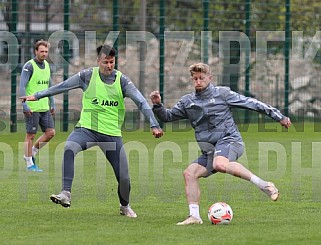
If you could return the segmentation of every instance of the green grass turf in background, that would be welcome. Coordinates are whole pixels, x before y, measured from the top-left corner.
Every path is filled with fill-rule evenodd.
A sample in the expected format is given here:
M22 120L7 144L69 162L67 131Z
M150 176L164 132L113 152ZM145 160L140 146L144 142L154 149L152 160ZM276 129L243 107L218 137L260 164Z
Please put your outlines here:
M66 209L49 201L50 194L59 192L61 187L61 162L64 142L69 133L58 133L52 141L40 151L37 161L45 171L41 173L27 173L22 157L24 133L0 133L0 140L0 213L0 244L193 244L320 244L321 194L321 153L320 132L316 132L314 123L306 123L303 131L293 128L283 133L278 123L267 124L265 130L259 129L255 123L242 132L246 146L246 150L240 161L258 175L265 179L273 181L279 189L281 194L279 201L274 203L251 183L225 174L219 174L200 180L202 191L200 209L204 224L181 227L174 225L188 216L188 207L186 203L182 173L191 160L196 158L197 149L192 131L174 132L168 126L163 139L154 139L150 132L135 131L123 133L128 154L132 187L131 204L138 215L138 219L131 219L119 215L116 180L110 167L97 147L78 155L76 160L71 209ZM234 218L229 226L215 226L210 224L207 218L207 208L213 203L219 201L227 202L233 209Z

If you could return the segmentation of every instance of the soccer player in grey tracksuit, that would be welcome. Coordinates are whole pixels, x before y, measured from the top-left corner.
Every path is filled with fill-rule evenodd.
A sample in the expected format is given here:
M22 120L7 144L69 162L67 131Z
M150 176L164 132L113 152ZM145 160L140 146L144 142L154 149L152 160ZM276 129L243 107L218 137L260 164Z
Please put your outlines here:
M185 188L190 214L188 218L176 225L203 224L199 211L200 189L198 179L201 177L207 177L215 172L228 173L246 180L250 181L263 191L274 201L278 200L279 192L272 182L268 182L263 180L252 173L242 165L235 161L242 155L244 147L241 135L234 121L231 110L232 107L244 108L256 111L267 115L288 129L291 124L290 119L282 114L278 109L252 98L246 97L232 91L227 87L214 86L211 82L212 78L211 72L208 65L201 63L197 63L189 67L190 74L196 91L186 95L181 98L174 107L166 110L161 102L159 91L153 91L150 95L153 106L153 111L160 120L164 122L169 122L182 119L188 119L195 132L195 137L201 149L202 155L191 164L187 168L184 172Z

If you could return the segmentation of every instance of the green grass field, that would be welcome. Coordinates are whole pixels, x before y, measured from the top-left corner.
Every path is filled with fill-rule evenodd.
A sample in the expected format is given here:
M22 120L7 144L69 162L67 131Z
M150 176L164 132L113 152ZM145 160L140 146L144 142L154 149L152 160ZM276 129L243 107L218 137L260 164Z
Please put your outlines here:
M52 203L49 199L50 194L59 192L61 187L61 162L64 142L69 133L58 133L52 141L40 151L37 160L45 171L41 173L27 173L22 157L24 133L0 133L0 213L0 244L229 244L320 244L321 194L321 132L316 132L314 123L306 123L303 131L294 127L287 132L283 132L277 123L265 125L265 131L253 123L247 130L243 124L242 134L246 145L246 151L240 161L256 174L275 183L281 194L279 201L274 203L251 183L228 175L219 174L200 180L202 192L200 207L204 224L181 227L175 225L188 215L182 172L191 160L197 157L197 148L192 130L174 133L168 126L163 139L154 139L150 132L125 132L123 136L128 154L132 184L131 205L138 215L138 219L131 219L119 215L116 181L109 165L96 147L77 156L71 209L66 209ZM226 226L215 226L210 224L207 218L207 208L213 203L219 201L228 202L234 211L234 218L231 224Z

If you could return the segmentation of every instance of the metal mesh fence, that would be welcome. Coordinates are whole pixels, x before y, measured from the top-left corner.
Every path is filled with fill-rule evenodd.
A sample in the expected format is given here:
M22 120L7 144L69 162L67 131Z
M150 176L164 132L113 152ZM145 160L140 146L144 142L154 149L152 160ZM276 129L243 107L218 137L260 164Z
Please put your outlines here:
M7 130L16 131L18 123L23 119L18 89L21 69L24 63L33 57L33 47L36 40L41 39L49 40L51 44L49 59L53 72L53 83L60 82L83 69L96 65L95 47L104 43L112 44L118 49L117 68L129 77L147 98L151 90L160 89L165 103L169 107L176 103L181 96L193 91L188 72L188 65L202 61L208 63L212 68L214 84L229 86L239 93L254 97L295 116L318 117L320 105L320 43L320 1L294 0L276 0L196 1L188 0L176 1L116 0L110 1L94 0L82 1L76 0L52 1L44 0L12 1L2 0L0 19L0 111L0 117ZM82 90L74 90L65 95L56 95L57 117L68 127L68 120L77 120L81 106ZM130 101L126 101L128 112L136 111L136 106Z

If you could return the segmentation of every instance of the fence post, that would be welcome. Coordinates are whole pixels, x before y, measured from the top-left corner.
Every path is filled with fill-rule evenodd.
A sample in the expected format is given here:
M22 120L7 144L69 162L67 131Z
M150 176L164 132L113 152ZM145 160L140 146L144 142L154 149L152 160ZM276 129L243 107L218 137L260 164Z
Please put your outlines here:
M289 59L291 40L291 26L290 28L291 13L290 8L291 2L290 0L286 0L285 4L286 10L285 17L285 48L284 52L285 60L285 92L284 97L285 95L284 102L285 102L284 107L284 113L287 117L289 114L289 67Z
M119 6L118 5L118 0L113 0L113 31L119 31L119 26L118 21L119 17L118 10ZM118 37L116 36L115 38L113 47L117 50L118 50ZM118 67L118 55L116 55L115 60L115 69L119 68Z
M245 90L244 92L245 96L250 96L250 65L251 49L251 45L250 48L245 50ZM245 15L246 20L245 33L247 37L251 40L250 35L252 34L250 33L251 27L251 0L246 0L245 7ZM245 116L244 121L245 123L249 123L250 121L249 115L250 115L249 111L247 109L245 112L244 118Z
M160 0L160 13L159 11L160 17L159 15L160 21L160 26L159 31L160 29L159 38L160 42L159 45L160 51L159 49L160 54L159 61L160 62L159 67L159 84L160 94L163 101L164 79L164 53L165 45L164 40L165 22L165 0Z
M69 43L65 40L64 39L63 50L63 56L64 60L63 67L63 80L67 79L69 75L69 55L70 57L69 48ZM69 131L68 130L68 113L69 107L68 102L69 104L69 99L68 92L67 92L63 94L63 132ZM69 14L70 16L69 8L70 4L69 0L64 0L64 31L69 31Z
M10 119L10 132L17 132L17 120L16 99L17 77L17 68L13 69L13 67L17 64L11 64L11 100ZM15 36L17 33L17 28L18 14L17 16L18 10L18 5L17 0L13 0L11 4L12 8L12 17L10 25L10 30Z
M203 0L203 31L205 31L204 36L202 40L203 44L203 63L208 63L208 37L209 33L208 32L209 28L208 25L209 21L208 20L209 4L209 0Z
M159 32L159 90L162 100L163 103L164 101L164 55L165 44L164 40L165 22L165 0L160 0L159 5L160 3L159 14L159 21L160 25L159 30L160 34ZM163 123L161 122L160 121L160 126L163 127Z

